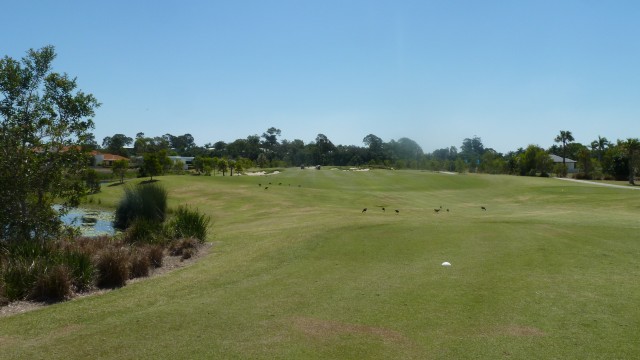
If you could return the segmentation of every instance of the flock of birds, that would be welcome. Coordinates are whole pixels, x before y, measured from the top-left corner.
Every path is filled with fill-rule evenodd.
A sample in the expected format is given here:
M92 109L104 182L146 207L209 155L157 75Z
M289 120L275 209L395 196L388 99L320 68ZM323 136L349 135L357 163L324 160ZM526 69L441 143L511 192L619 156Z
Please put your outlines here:
M437 214L438 213L443 209L442 205L441 204L439 208L434 208L434 212ZM486 211L488 209L484 206L480 207L482 211ZM362 213L366 213L368 209L366 207L362 209ZM385 207L381 207L382 212L386 212L386 208ZM400 211L397 209L393 210L395 211L396 215L398 215ZM446 212L450 212L450 208L445 208ZM269 189L269 186L265 186L264 188L265 190ZM258 186L262 188L262 183L259 183ZM277 184L280 186L284 184L281 182ZM271 181L267 185L272 185ZM292 184L288 184L289 188ZM296 186L301 187L301 184Z
M397 209L393 210L395 211L396 215L399 214L399 210ZM365 213L367 210L367 208L364 208L362 211L362 213ZM386 211L385 207L382 207L382 211L384 212Z
M265 190L269 189L269 186L265 186L264 188ZM277 184L280 186L284 184L281 182ZM258 186L261 187L262 187L262 183L259 183ZM272 185L272 182L269 182L268 185ZM292 184L288 184L289 188L291 185ZM301 185L298 185L296 186L301 187Z
M443 208L441 204L439 208L434 208L434 211L436 214L439 213ZM480 207L482 211L486 211L488 209L484 206L482 206ZM363 208L362 213L366 213L368 209L369 208ZM396 209L395 210L396 215L398 215L400 210ZM383 212L387 212L386 211L385 207L383 207L381 208ZM446 212L450 212L450 210L449 208L445 208Z

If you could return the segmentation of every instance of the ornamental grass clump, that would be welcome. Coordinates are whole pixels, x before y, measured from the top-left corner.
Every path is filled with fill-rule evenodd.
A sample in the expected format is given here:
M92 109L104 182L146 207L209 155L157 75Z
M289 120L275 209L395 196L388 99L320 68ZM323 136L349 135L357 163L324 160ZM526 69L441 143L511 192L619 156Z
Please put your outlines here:
M137 248L132 250L130 257L130 278L145 277L149 275L149 270L151 266L151 262L149 256L147 248Z
M92 261L92 257L90 253L88 253L72 249L68 249L62 254L63 262L67 266L71 273L73 287L76 292L80 292L88 290L92 287L95 281L96 273L96 269Z
M34 259L18 258L6 260L2 267L1 279L0 281L3 285L5 296L9 301L22 300L27 299L30 294L37 279L36 266Z
M147 248L148 250L148 254L150 263L154 268L158 268L162 267L163 263L164 255L164 247L160 245L151 245Z
M166 189L155 183L143 184L126 187L124 196L119 203L115 213L114 227L121 230L126 230L136 219L143 219L160 224L165 220L167 208L167 201L168 193Z
M29 296L30 299L47 301L59 301L71 297L72 293L72 273L66 265L60 264L49 265L44 262L40 264L45 268L41 268L38 272L37 278L34 285L31 293Z
M125 247L118 247L114 246L106 248L98 254L96 262L97 272L97 286L101 288L114 288L124 286L130 275L129 262L129 250Z
M124 233L123 240L129 244L164 244L166 240L163 227L160 223L143 218L138 218L131 223Z
M206 240L210 221L210 217L204 214L202 214L197 210L193 210L185 206L179 206L175 211L172 219L169 223L169 227L174 239L191 238L197 239L200 243L204 243Z

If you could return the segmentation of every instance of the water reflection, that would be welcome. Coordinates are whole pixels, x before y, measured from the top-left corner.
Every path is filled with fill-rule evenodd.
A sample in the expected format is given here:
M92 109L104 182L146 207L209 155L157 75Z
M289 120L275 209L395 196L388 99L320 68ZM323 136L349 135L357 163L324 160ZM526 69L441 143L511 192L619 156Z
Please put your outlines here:
M73 208L66 215L61 216L61 220L67 225L74 226L80 229L83 236L90 236L111 235L115 234L115 230L113 227L114 214L111 212L79 208ZM61 207L57 205L53 207L57 210Z

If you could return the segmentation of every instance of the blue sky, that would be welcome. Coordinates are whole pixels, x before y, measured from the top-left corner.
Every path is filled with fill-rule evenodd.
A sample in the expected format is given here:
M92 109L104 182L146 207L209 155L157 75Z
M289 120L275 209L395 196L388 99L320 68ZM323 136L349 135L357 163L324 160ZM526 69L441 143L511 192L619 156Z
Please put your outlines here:
M281 139L311 141L321 132L335 144L360 145L367 134L374 134L386 141L408 136L428 151L450 146L460 146L464 138L480 136L485 146L504 153L533 143L548 148L560 130L570 130L578 142L588 144L599 135L613 140L640 136L640 2L615 0L457 1L301 1L26 1L4 1L0 38L0 55L21 58L28 49L53 44L58 54L53 68L77 77L80 89L95 95L102 104L95 117L97 141L119 132L131 137L142 131L148 136L193 134L198 145L221 140L227 142L254 134L260 135L272 125L282 130Z

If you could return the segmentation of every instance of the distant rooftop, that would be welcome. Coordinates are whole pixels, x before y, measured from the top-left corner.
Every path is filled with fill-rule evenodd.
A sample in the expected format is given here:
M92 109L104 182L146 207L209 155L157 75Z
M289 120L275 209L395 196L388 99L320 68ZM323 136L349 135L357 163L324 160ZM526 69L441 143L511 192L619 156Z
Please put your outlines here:
M563 158L559 156L552 154L548 155L550 156L554 163L561 163L563 162ZM577 163L577 161L567 158L565 158L565 162L568 163Z

